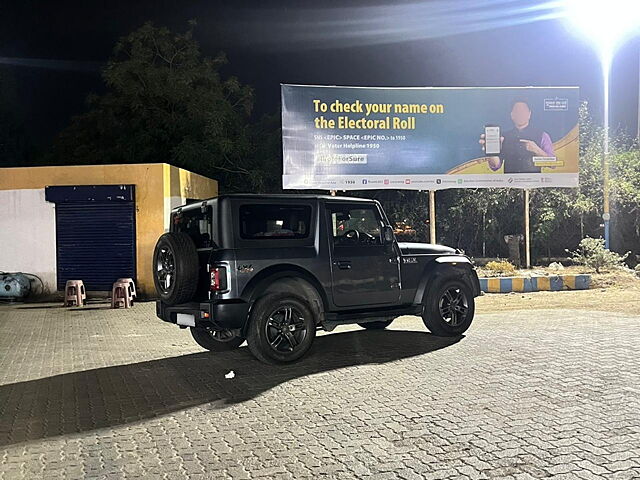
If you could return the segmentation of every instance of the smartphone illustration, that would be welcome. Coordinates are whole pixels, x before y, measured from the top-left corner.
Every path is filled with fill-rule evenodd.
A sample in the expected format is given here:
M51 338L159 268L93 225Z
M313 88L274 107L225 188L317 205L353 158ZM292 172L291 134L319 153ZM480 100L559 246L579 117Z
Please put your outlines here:
M500 127L495 125L485 125L485 153L488 155L496 155L500 154L501 149L500 132Z

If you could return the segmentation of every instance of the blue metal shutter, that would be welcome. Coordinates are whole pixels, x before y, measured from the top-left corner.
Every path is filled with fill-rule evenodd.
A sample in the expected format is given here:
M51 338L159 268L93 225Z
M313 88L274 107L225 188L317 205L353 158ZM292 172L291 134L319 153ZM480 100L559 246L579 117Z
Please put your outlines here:
M121 277L135 278L135 220L134 201L116 201L56 203L57 271L58 290L64 290L66 281L72 279L83 279L86 290L110 291L114 281Z

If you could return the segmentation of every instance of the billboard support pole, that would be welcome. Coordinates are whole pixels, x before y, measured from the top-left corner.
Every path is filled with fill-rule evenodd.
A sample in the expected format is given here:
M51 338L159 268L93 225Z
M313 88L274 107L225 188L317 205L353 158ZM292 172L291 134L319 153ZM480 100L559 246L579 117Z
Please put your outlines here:
M530 245L530 223L529 194L529 189L524 189L524 218L525 240L525 264L526 268L531 268Z
M437 242L436 237L436 228L435 205L435 190L429 190L429 215L430 237L430 243L434 244Z

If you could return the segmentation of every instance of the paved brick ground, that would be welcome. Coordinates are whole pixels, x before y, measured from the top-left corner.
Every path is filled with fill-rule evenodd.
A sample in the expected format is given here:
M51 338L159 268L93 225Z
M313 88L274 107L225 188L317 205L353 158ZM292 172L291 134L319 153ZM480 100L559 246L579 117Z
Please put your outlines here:
M139 304L131 311L113 311L94 305L78 311L40 306L0 307L0 479L27 478L307 478L532 478L623 479L640 478L640 311L630 315L568 310L520 311L478 316L467 336L458 341L441 340L426 333L419 319L408 317L396 321L391 331L371 332L352 327L318 337L311 355L292 367L268 367L253 360L246 348L218 356L200 350L185 331L155 320L152 304ZM237 377L227 380L223 375L233 369Z

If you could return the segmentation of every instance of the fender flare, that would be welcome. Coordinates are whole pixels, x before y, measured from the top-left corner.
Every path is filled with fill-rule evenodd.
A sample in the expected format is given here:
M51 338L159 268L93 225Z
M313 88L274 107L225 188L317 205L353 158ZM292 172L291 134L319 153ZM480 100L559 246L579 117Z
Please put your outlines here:
M480 295L480 290L478 278L473 267L471 260L466 257L450 255L437 257L426 265L418 283L414 299L414 305L422 305L429 290L433 284L441 278L448 277L461 277L470 287L475 297Z
M317 312L320 321L329 304L327 297L326 291L316 277L307 270L301 267L290 264L283 264L269 267L261 271L255 276L251 280L245 287L240 297L249 305L247 319L243 328L243 332L248 324L248 318L251 312L253 305L263 292L267 291L274 284L281 280L287 279L300 280L307 284L314 292L308 291L306 292L314 296L317 303Z

